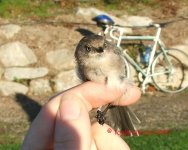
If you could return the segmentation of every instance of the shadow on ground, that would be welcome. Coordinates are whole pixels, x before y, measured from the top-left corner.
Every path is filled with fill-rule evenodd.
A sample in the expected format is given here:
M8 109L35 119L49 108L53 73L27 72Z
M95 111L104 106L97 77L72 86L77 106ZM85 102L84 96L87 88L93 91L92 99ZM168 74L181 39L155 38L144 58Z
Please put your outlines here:
M83 36L89 36L95 34L95 33L89 30L83 28L79 28L75 30L78 32Z
M42 106L37 102L29 97L25 95L21 94L16 94L15 99L16 97L16 101L22 108L26 113L28 117L28 119L31 123L33 121L39 112Z

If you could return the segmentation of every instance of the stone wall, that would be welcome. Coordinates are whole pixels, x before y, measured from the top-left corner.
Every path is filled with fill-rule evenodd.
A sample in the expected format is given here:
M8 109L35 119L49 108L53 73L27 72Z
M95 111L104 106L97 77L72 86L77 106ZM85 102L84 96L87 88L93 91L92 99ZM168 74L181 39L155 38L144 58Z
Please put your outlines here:
M54 26L46 24L42 25L24 25L12 24L6 21L5 22L6 24L0 26L0 94L7 96L17 93L28 94L28 93L36 95L45 95L51 93L55 93L67 89L80 83L80 81L77 76L75 72L74 51L76 46L82 35L76 31L75 27ZM111 16L117 23L125 25L145 25L150 24L153 20L147 17L133 16L123 16L120 18L114 17L116 16ZM99 14L108 14L102 11L98 10L94 8L89 8L87 9L79 8L76 14L76 18L81 18L81 22L91 22L91 18ZM188 43L185 39L185 43L175 46L181 48L186 52L188 48ZM92 30L90 27L84 26L85 29ZM92 31L96 33L99 31ZM80 25L78 28L82 28Z

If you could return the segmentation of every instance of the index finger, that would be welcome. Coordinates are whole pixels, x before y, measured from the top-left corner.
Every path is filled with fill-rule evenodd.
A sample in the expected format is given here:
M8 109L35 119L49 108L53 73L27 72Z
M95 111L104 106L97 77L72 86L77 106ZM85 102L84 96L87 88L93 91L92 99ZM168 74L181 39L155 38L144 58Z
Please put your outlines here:
M140 98L141 94L141 92L139 88L135 86L132 86L126 93L123 89L115 87L109 87L103 84L96 83L94 82L88 81L72 89L72 92L74 91L75 94L81 98L86 105L86 106L90 111L92 108L96 108L101 106L115 101L121 99L118 104L123 106L128 105L134 103ZM71 91L67 91L67 92L71 92Z

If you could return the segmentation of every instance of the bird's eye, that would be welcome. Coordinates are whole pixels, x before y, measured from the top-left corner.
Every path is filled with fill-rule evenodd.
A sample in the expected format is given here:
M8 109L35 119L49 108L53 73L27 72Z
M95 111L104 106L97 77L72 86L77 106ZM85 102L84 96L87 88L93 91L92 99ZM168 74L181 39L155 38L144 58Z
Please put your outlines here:
M86 47L86 51L90 52L91 51L91 47L88 45L86 45L85 49Z
M104 50L106 47L107 49L107 45L106 41L103 45Z

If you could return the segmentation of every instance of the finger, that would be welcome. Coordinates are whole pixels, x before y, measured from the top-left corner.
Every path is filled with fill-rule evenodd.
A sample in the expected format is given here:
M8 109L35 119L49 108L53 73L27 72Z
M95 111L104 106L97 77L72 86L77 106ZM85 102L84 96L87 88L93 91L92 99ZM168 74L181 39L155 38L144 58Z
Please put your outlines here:
M140 98L141 94L141 92L140 88L139 88L136 86L132 86L128 88L127 89L124 93L121 98L116 100L116 101L113 102L113 105L118 105L123 106L130 105L137 102Z
M115 131L113 131L111 127L105 124L103 125L102 126L97 123L96 123L92 125L92 133L96 146L98 150L107 150L111 149L124 150L130 150L128 146L118 134L117 135Z
M103 84L100 84L92 82L85 82L77 87L73 88L75 94L77 94L83 101L86 105L86 106L90 111L92 107L93 108L99 107L106 104L113 102L120 99L120 97L122 97L118 104L123 105L128 105L134 103L139 99L141 94L140 89L135 86L129 89L126 95L124 95L125 91L124 92L121 88L111 87L110 88Z
M25 138L21 148L23 150L33 149L37 150L46 149L53 149L53 138L54 128L57 111L59 107L60 100L60 96L56 96L44 106L43 107L35 119L32 123L28 132Z
M89 116L88 111L84 104L82 102L77 96L73 95L66 95L66 99L63 95L63 98L60 104L56 119L55 133L54 138L55 136L54 145L54 149L57 150L63 149L70 150L76 149L83 150L89 150L91 146L91 133Z

